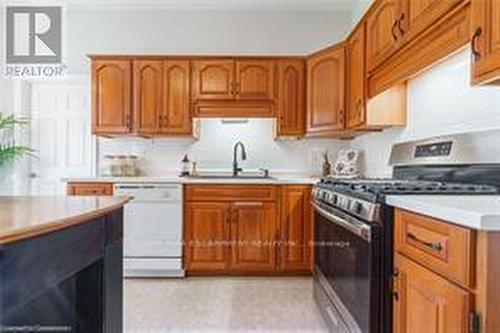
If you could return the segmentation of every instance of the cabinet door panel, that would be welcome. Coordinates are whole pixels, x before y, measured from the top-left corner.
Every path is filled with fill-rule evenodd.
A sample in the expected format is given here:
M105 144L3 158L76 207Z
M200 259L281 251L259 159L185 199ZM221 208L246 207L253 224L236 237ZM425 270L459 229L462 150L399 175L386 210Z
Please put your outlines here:
M163 61L163 110L161 118L161 128L162 132L167 134L192 135L192 122L190 108L190 81L189 83L190 64L188 60L182 61Z
M312 213L310 203L310 196L311 186L283 186L282 190L281 205L281 222L280 231L281 235L280 262L280 270L311 270L312 236Z
M185 229L184 238L185 242L184 249L184 262L185 268L189 271L214 271L227 269L230 255L228 242L230 238L229 230L230 206L226 203L193 203L191 202L186 204L185 213Z
M234 60L204 60L202 61L193 61L193 78L192 76L193 94L194 100L221 100L234 99Z
M347 78L348 84L348 101L347 120L346 122L347 128L354 128L362 126L365 122L365 92L366 82L365 59L365 25L363 24L358 29L350 38L347 45L347 60L348 74Z
M276 267L277 216L275 203L253 202L237 202L232 204L232 213L231 234L232 246L231 269L235 271L273 271Z
M473 80L474 84L487 83L499 84L500 80L500 1L496 0L478 0L472 2L472 37L471 46L473 50L472 62L473 64ZM478 54L474 55L475 51Z
M236 94L238 99L255 100L265 100L272 101L274 97L274 62L265 60L238 60L236 63Z
M304 66L303 60L286 60L279 63L278 116L278 136L300 136L304 134L305 128L305 115L306 117L305 105Z
M308 134L334 134L335 132L344 128L344 106L345 102L344 93L345 69L345 53L343 47L338 47L310 58L307 65L308 84L307 101L307 130Z
M372 12L367 19L367 63L368 71L370 71L376 67L393 53L397 45L397 40L401 37L395 25L395 23L398 17L398 0L380 0L375 6Z
M160 120L162 105L162 61L154 61L142 60L140 61L134 61L134 112L134 126L137 133L154 134L159 132Z
M457 5L465 0L400 0L399 19L398 29L405 38L407 40L412 38L421 33L426 29L430 27L433 23L441 18Z
M394 302L394 333L455 333L459 332L464 333L468 332L468 319L471 297L470 293L406 258L400 255L396 255L395 262L395 267L398 273L395 285L395 290L398 296Z
M92 107L93 111L92 124L94 134L112 134L129 133L131 130L131 76L132 67L130 61L112 60L94 60L92 63Z

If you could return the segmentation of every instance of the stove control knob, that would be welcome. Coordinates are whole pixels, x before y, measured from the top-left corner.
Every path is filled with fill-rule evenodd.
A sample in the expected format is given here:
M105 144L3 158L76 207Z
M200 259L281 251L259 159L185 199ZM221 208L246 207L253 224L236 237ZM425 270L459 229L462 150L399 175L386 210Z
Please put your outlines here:
M330 204L336 204L337 200L337 195L333 194L331 194L330 199Z
M352 208L351 208L354 213L356 214L360 214L362 213L364 208L362 203L358 202L353 202Z

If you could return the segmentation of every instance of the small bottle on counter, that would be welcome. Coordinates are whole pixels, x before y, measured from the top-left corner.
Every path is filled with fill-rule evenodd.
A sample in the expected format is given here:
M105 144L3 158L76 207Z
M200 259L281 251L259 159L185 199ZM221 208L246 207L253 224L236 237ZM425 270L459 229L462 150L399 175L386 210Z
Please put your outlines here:
M182 163L182 167L180 176L188 176L189 174L190 161L187 154L183 156Z
M191 176L197 176L198 174L197 166L197 162L193 161L192 163Z

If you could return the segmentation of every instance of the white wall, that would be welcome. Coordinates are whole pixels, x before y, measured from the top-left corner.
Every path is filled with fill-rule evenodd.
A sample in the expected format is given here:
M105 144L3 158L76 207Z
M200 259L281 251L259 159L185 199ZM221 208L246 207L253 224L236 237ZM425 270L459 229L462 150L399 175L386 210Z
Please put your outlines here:
M370 176L390 176L391 170L387 163L392 143L455 133L480 131L490 129L500 129L500 87L470 87L470 52L466 50L457 54L417 77L408 82L408 125L402 129L393 129L382 132L362 136L352 141L351 146L363 150L365 157L365 175Z
M352 26L354 27L365 13L370 6L374 0L353 0L354 3L352 12L351 16L352 22Z
M103 9L98 10L68 9L67 20L68 24L67 37L68 62L70 72L88 72L89 62L85 55L94 53L193 54L294 54L303 55L317 50L339 41L348 33L351 25L351 12L315 11L295 12L291 11L277 12L253 11L209 11L135 10Z
M248 119L248 123L241 124L224 124L218 119L203 119L201 124L199 141L188 139L158 139L152 140L136 138L120 139L110 139L100 138L99 143L99 151L101 156L109 154L137 154L144 157L148 164L143 166L146 174L151 175L179 172L183 155L188 154L191 160L197 161L199 169L203 170L212 169L220 169L231 170L233 150L233 145L238 141L242 141L246 147L248 157L247 161L242 162L242 167L247 170L253 170L263 167L269 168L275 172L319 173L321 164L321 153L327 148L331 157L335 156L340 147L347 147L347 143L340 141L315 139L295 141L290 140L284 141L274 140L274 120L268 119Z

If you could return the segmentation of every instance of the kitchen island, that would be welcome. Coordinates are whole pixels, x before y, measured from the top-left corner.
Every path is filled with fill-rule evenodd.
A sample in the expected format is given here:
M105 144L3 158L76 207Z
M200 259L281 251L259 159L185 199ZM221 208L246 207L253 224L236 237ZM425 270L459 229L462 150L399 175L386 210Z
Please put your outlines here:
M54 332L122 332L122 242L123 226L122 207L130 200L125 197L0 197L0 331L29 331L42 330Z

